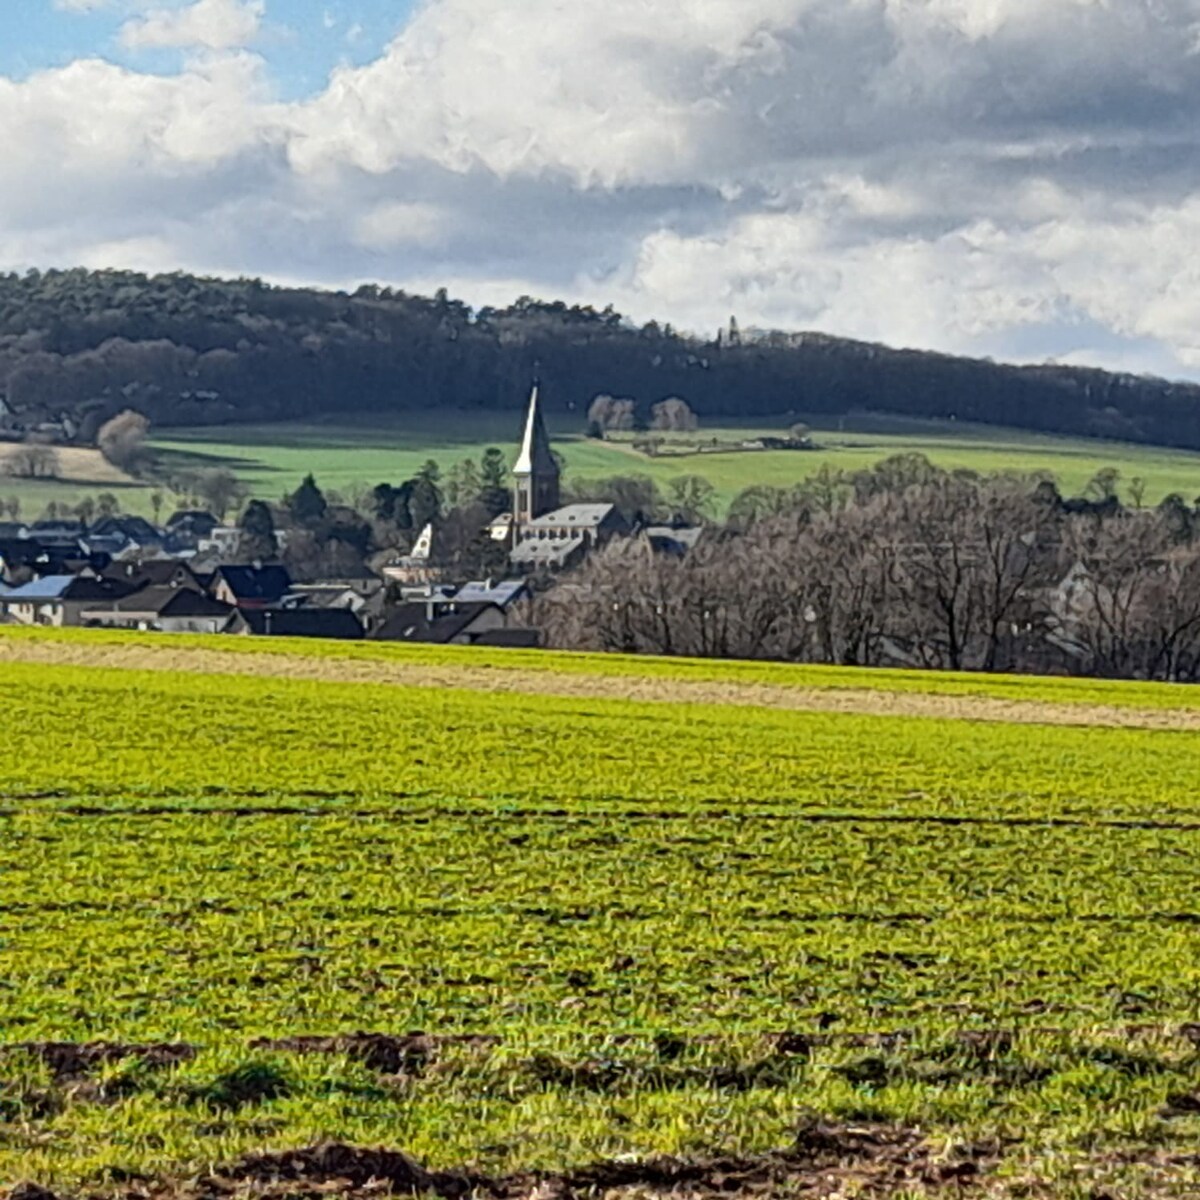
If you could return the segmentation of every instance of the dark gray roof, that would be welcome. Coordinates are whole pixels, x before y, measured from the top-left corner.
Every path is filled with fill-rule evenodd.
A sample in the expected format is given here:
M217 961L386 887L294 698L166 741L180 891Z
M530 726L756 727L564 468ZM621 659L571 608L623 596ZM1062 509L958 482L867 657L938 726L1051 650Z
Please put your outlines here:
M491 603L472 603L434 606L432 620L427 603L413 602L399 606L371 634L377 640L414 642L444 644L461 635L466 628L488 609L499 609Z
M511 553L512 563L537 566L557 566L566 563L577 553L582 551L586 544L583 535L576 535L571 537L554 539L528 538L519 543Z
M196 582L196 576L185 562L173 559L149 559L141 561L122 561L111 564L104 573L107 577L120 579L131 582L138 586L160 586L169 584L174 580L178 580L182 583Z
M507 580L501 582L475 581L466 583L453 595L457 603L493 603L504 609L528 593L528 587L525 580Z
M526 628L511 628L486 631L472 637L472 645L501 648L536 648L540 646L540 634L538 630Z
M168 617L209 616L230 616L234 610L231 606L207 596L198 587L158 585L144 588L126 596L113 605L113 610L122 613L142 613Z
M577 503L563 506L524 524L522 528L530 530L566 528L578 528L582 530L595 529L614 512L615 506L610 503Z
M233 607L211 597L200 591L185 587L176 589L159 610L159 616L168 618L211 617L231 616L234 611Z
M166 524L167 529L171 529L179 525L189 525L204 529L206 533L220 524L217 518L211 513L204 510L179 510L171 515Z
M290 577L285 567L273 565L259 567L238 565L220 567L216 574L214 582L224 581L229 587L239 604L250 601L276 603L287 593L291 585Z
M240 613L252 633L262 636L308 637L347 640L361 640L364 635L363 627L357 617L347 609L241 609Z
M104 537L118 535L126 539L143 545L161 541L164 533L143 518L136 516L114 516L100 519L91 526L89 533L93 536Z
M128 595L134 590L132 586L124 582L108 578L81 575L74 578L62 593L62 599L66 601L81 602L117 601Z

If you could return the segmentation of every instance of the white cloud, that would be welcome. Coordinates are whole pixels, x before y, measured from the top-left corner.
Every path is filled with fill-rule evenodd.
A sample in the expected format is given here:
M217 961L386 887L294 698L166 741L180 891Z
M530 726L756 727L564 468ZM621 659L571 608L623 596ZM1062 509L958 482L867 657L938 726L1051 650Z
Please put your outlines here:
M225 50L250 44L259 33L265 9L265 0L196 0L183 9L156 8L125 23L119 33L119 40L125 48L133 50L156 48L205 48L211 50Z
M1200 365L1200 281L1187 262L1200 230L1200 187L1193 166L1200 148L1200 0L617 0L593 7L552 0L431 0L373 64L337 70L322 93L304 104L274 105L264 62L243 51L264 21L262 0L203 0L172 9L160 1L123 27L124 44L207 49L174 77L149 76L91 60L0 86L0 147L12 187L0 191L0 265L114 259L335 281L372 277L408 286L452 286L481 303L524 291L615 303L636 315L709 330L735 312L743 323L809 327L914 345L1024 357L1092 351L1108 360ZM79 8L99 0L58 0Z
M354 239L365 248L377 250L392 250L414 244L442 242L445 228L445 214L437 206L424 203L407 203L400 202L382 204L364 213L355 224Z

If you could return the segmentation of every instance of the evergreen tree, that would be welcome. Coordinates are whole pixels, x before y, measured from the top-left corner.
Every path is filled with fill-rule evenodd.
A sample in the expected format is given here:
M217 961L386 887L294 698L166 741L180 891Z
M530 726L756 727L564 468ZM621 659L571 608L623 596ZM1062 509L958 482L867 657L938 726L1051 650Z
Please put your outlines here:
M447 502L453 507L464 507L475 502L481 494L483 483L479 470L473 460L465 459L454 465L448 475L444 491Z
M482 456L480 472L480 485L477 495L478 500L493 517L510 509L512 501L508 482L508 470L502 451L493 447L487 449Z
M412 528L419 531L427 524L435 520L440 515L442 507L442 496L435 484L423 475L413 481L412 489L408 499L408 509Z
M327 510L327 501L315 481L314 476L310 473L305 477L300 486L287 500L287 505L292 518L298 525L311 526L323 519Z
M273 517L269 506L261 500L251 500L243 513L239 523L241 534L238 550L243 557L250 560L271 560L279 553Z

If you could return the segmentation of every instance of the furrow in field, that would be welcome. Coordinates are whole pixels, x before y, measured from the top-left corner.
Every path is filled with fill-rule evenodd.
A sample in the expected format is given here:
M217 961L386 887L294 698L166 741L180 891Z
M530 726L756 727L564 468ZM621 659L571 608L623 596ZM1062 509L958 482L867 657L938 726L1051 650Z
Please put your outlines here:
M255 820L261 818L297 818L335 822L362 819L426 824L434 821L501 820L506 824L518 821L565 821L572 825L601 825L608 821L664 823L731 821L738 824L825 825L1017 829L1063 829L1200 833L1200 822L1126 818L996 817L911 813L890 813L775 811L746 806L735 809L706 806L703 801L689 801L687 806L674 809L606 808L591 803L585 808L515 807L499 803L495 807L446 805L406 808L350 806L324 807L282 803L275 805L171 804L167 793L133 804L67 804L48 807L55 816L84 819L148 820L199 817L215 819ZM20 805L65 796L40 794L34 796L0 793L0 802ZM0 808L0 820L13 820L30 811L23 807ZM327 799L333 802L356 798L332 792ZM235 794L222 794L223 799L235 799Z

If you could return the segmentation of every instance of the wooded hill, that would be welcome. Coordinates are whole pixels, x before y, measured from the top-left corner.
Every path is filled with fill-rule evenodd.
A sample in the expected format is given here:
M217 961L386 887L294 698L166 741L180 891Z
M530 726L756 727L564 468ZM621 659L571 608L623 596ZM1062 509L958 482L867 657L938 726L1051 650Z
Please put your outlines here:
M1075 367L1016 367L931 353L904 351L811 333L701 340L652 322L639 328L612 311L523 298L507 309L473 309L440 291L433 299L368 285L351 294L267 285L260 280L69 270L0 276L0 385L14 423L28 427L70 413L87 441L105 418L128 406L143 411L156 426L298 419L326 412L378 412L425 408L519 408L537 369L549 408L583 412L598 392L636 398L642 412L666 396L681 396L702 417L787 418L791 413L832 414L869 410L927 418L953 418L1044 431L1200 448L1200 386Z

